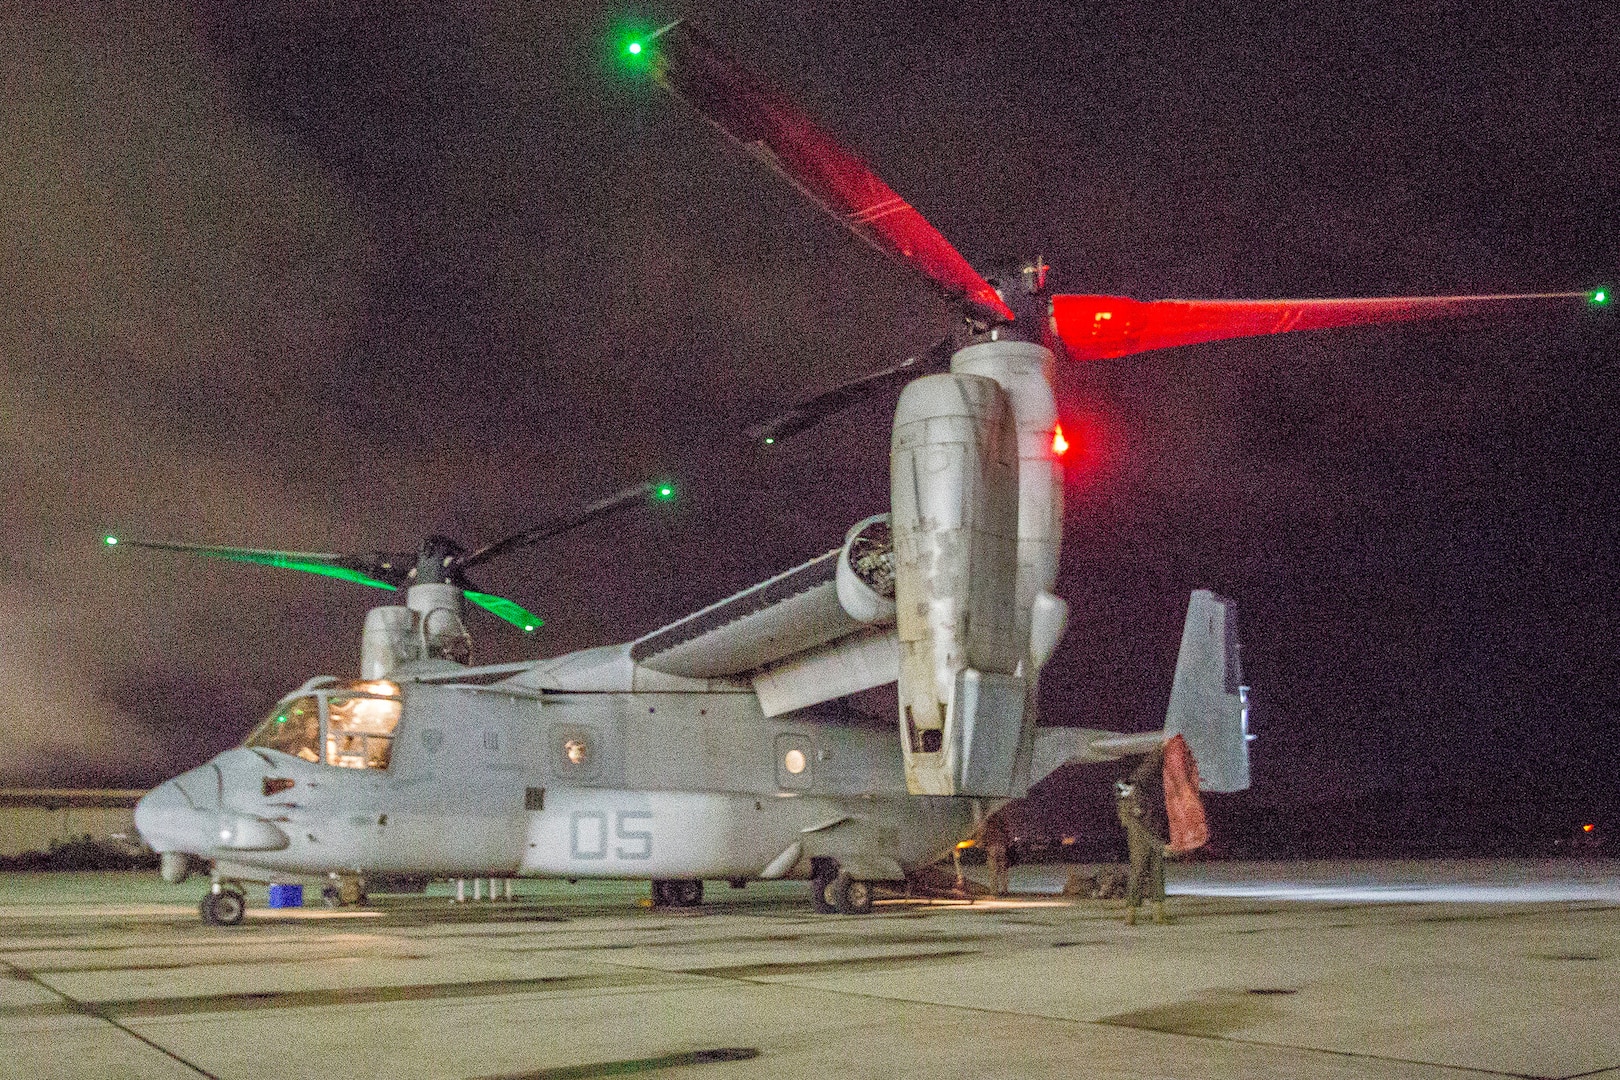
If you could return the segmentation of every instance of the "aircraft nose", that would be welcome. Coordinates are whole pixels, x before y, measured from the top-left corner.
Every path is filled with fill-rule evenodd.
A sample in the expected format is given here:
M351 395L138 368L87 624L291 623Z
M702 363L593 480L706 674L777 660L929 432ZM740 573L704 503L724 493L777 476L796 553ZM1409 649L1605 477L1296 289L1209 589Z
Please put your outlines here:
M171 779L159 785L137 801L134 814L136 828L148 845L158 852L178 851L200 854L206 851L211 837L213 815L197 810L180 786Z
M207 857L215 849L246 851L272 851L285 849L289 843L287 835L274 823L249 813L234 813L211 806L200 808L184 787L172 779L160 785L138 800L135 810L135 824L143 839L158 853L179 852Z

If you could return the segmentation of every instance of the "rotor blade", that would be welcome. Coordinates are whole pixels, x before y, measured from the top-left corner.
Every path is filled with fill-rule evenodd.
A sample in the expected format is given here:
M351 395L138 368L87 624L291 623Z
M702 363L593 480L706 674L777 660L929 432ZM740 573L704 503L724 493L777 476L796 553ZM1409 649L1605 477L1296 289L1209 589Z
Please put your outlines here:
M542 620L513 601L502 597L463 588L462 593L465 599L526 632L532 632L544 624Z
M398 584L382 578L391 574L394 561L402 558L408 570L410 557L387 556L380 553L366 556L349 556L325 553L291 552L203 545L137 541L108 536L103 540L108 547L133 547L154 550L172 551L241 563L295 570L382 589L395 590Z
M1079 361L1109 359L1157 349L1218 340L1368 324L1423 320L1477 314L1495 314L1579 300L1600 304L1602 293L1566 292L1559 293L1467 296L1265 300L1161 300L1146 302L1123 297L1100 295L1054 295L1051 299L1052 327L1070 358Z
M964 299L982 314L998 320L1012 320L1014 314L989 283L971 267L962 255L917 211L891 189L866 164L824 132L787 99L721 51L687 22L677 22L656 32L648 41L653 75L666 91L688 103L707 121L775 171L855 235L929 279L951 297Z
M511 550L536 544L621 510L644 498L667 501L674 498L674 487L667 482L649 481L622 490L586 506L570 516L556 518L528 530L514 533L482 546L455 561L455 569L458 573Z
M811 427L846 408L869 399L920 374L947 369L954 342L947 337L925 352L885 369L864 375L802 400L783 413L749 427L744 433L755 443L769 446Z

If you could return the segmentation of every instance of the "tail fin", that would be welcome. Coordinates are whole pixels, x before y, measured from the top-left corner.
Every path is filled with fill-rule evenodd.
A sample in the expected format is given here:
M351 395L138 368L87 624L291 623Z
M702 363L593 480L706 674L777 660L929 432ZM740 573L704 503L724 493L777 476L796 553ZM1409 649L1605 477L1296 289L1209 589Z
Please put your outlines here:
M1183 735L1197 765L1201 790L1232 793L1249 787L1247 719L1247 688L1243 687L1235 603L1206 589L1192 592L1183 631L1166 720L1165 738Z

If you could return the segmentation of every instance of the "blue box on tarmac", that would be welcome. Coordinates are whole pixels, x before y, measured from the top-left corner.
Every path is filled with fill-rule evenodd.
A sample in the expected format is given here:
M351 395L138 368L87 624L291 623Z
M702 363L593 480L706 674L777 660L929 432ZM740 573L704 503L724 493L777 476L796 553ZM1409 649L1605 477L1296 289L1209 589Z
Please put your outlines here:
M301 907L303 903L303 886L298 884L271 884L269 888L269 908L284 908Z

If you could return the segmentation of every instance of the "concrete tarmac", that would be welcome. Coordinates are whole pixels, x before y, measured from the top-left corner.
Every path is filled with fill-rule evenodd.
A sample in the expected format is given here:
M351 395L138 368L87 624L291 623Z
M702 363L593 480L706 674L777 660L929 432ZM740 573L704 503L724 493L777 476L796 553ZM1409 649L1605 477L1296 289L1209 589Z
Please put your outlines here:
M645 884L520 882L515 902L455 905L444 895L379 898L365 908L268 911L260 889L242 927L204 927L194 911L203 883L167 886L153 876L115 874L0 875L0 1077L54 1077L495 1077L567 1080L637 1074L681 1080L757 1077L984 1077L1215 1078L1620 1077L1620 863L1566 861L1542 863L1205 864L1172 868L1174 926L1122 926L1118 904L1052 896L1068 868L1018 868L1013 899L974 903L887 903L870 917L814 916L801 883L753 884L741 892L711 881L703 908L667 912L638 906Z

